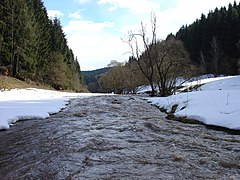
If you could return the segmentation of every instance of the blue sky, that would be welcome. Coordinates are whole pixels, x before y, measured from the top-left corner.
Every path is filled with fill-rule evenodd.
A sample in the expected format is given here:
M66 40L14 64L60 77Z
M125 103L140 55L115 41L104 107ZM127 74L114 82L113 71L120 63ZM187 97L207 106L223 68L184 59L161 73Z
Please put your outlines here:
M43 0L44 4L48 11L49 17L53 17L57 16L61 21L65 33L67 38L69 47L73 49L75 56L77 56L82 70L91 70L104 67L112 60L123 62L128 60L128 56L126 53L129 49L128 45L121 40L121 39L126 37L129 30L137 32L141 29L140 23L149 24L150 20L151 12L155 12L157 17L157 23L158 29L157 34L159 39L163 39L170 33L176 33L182 25L190 24L198 18L200 18L202 13L207 14L209 10L213 10L217 7L226 6L230 3L234 3L234 0Z

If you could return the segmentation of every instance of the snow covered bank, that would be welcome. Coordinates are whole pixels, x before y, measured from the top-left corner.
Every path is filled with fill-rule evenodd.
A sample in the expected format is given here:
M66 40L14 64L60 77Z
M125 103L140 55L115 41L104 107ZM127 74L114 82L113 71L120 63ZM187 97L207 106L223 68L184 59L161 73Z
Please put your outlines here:
M96 94L72 93L62 92L47 90L36 89L32 88L26 89L14 89L7 91L0 91L0 129L8 129L10 124L14 123L19 120L23 119L40 118L44 118L49 117L49 113L58 112L62 108L64 108L68 101L72 98L78 98L82 97L82 98L101 94Z
M149 101L154 105L167 109L167 111L170 111L173 105L178 105L174 116L181 117L186 117L190 119L195 119L209 125L214 125L224 127L231 129L240 129L240 76L230 76L232 77L211 78L211 80L203 80L206 84L200 87L198 91L183 93L167 97L161 97L149 98ZM198 82L192 82L193 84Z

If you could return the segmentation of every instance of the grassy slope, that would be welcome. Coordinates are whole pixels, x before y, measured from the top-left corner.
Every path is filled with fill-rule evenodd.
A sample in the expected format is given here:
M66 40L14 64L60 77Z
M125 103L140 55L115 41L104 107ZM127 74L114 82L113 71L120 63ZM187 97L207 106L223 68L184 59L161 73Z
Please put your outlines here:
M18 79L7 76L1 76L0 74L0 90L9 89L13 89L17 88L21 89L26 88L35 88L42 89L55 90L54 88L48 85L39 84L35 82L31 81L22 81ZM79 92L89 92L86 88L82 87ZM66 91L70 92L68 91L70 90L64 90ZM71 92L73 92L73 91L69 91Z
M49 86L41 85L40 85L34 82L27 82L19 80L18 79L7 76L1 76L0 74L0 89L6 89L23 88L33 88L50 89L54 89Z

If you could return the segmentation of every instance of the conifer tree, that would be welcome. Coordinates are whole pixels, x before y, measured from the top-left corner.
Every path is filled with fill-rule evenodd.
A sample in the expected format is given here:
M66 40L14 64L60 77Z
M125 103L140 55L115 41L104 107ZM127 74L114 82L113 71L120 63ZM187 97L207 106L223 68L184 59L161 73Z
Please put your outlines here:
M51 30L50 21L47 15L47 12L41 0L29 0L28 6L29 6L32 11L34 15L34 21L36 28L37 39L36 46L37 56L37 60L36 73L34 78L40 81L44 81L44 78L45 80L47 74L46 73L49 67L49 63L50 59L49 60L50 52L50 46Z
M42 0L1 0L0 7L0 66L11 66L11 76L24 80L28 79L49 84L59 89L72 89L77 90L81 89L82 78L81 80L80 66L74 56L73 51L68 47L66 38L61 25L60 20L56 18L51 21L48 17L47 12Z
M213 52L212 52L211 42L214 37L218 39L218 43L221 48L222 59L221 63L224 68L219 69L218 72L220 74L237 74L237 64L239 57L236 44L240 37L240 3L238 6L236 2L233 5L229 4L228 8L224 7L219 9L217 8L213 11L209 12L208 16L202 15L200 20L197 20L192 24L188 26L184 26L177 32L176 37L184 42L185 46L189 52L192 60L200 65L204 56L204 60L206 67L207 73L215 73L216 68L212 67L212 56ZM220 67L220 64L216 65L215 63L214 67Z

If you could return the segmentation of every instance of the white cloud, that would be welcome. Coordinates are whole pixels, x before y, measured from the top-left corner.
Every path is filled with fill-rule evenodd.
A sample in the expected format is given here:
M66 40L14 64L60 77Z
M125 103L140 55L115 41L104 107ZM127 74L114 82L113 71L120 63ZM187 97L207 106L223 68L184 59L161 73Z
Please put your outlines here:
M72 20L64 29L65 33L66 33L70 48L72 48L75 54L78 58L82 70L90 70L102 67L106 67L113 58L119 61L125 61L129 57L122 55L127 51L127 47L121 40L121 35L115 34L113 30L115 28L113 23L106 22L102 23L95 23L91 21L77 20Z
M81 4L83 4L91 2L91 0L74 0L77 2Z
M96 33L104 32L103 30L107 28L111 28L115 25L114 24L109 22L99 23L95 23L91 21L83 20L71 20L68 25L64 28L66 32L71 33L71 34L76 32L86 34L90 34L94 35Z
M127 9L131 12L139 14L146 12L156 11L156 10L160 8L159 3L155 2L157 1L151 0L140 0L136 1L124 0L98 0L98 2L97 2L99 5L104 4L106 4L110 6L109 9L109 11L113 11L118 9L119 8L123 8Z
M64 16L63 12L62 12L58 10L48 10L47 13L48 13L48 17L51 19L56 18L54 17L59 17L57 18Z
M76 19L82 19L81 14L80 16L80 11L76 11L78 12L71 13L69 14L69 18Z
M157 17L158 33L159 39L164 39L168 34L173 33L175 34L181 27L183 25L190 24L194 22L195 20L200 18L202 13L207 15L210 10L214 10L217 7L227 6L230 2L234 3L234 0L200 0L141 0L137 1L121 0L98 0L98 4L106 4L110 6L109 10L113 11L122 8L128 9L130 13L127 15L123 15L125 21L122 27L121 26L121 31L126 33L128 30L139 31L140 29L140 24L141 20L144 24L147 24L147 27L150 28L150 16L152 12L155 12ZM128 24L130 19L135 19L135 23Z

